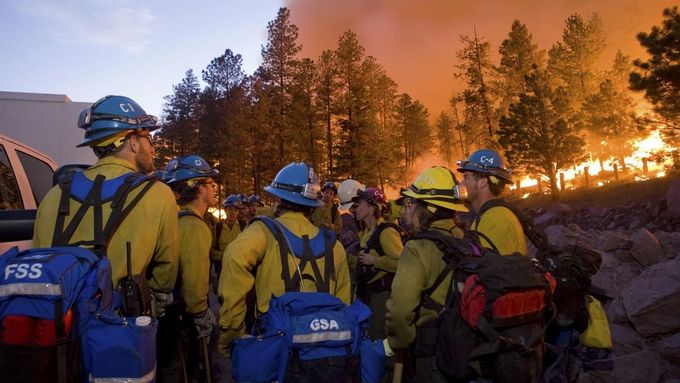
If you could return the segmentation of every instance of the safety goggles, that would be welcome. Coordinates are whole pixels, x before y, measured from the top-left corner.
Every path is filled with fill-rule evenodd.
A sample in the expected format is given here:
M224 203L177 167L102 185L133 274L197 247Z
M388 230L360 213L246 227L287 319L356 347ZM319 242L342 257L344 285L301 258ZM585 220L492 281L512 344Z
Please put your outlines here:
M151 115L145 115L137 117L129 117L111 114L99 113L92 113L91 108L79 116L78 127L85 128L95 121L106 120L120 122L132 125L137 125L156 126L158 123L158 117Z
M183 163L176 159L172 159L168 164L166 168L166 173L175 172L178 170L183 169L190 170L195 173L199 175L204 175L208 177L213 177L220 173L217 169L213 169L205 163L201 161L196 160L193 164L189 164Z
M271 185L274 188L291 192L298 193L306 198L311 199L320 199L320 188L318 184L311 183L307 183L303 185L294 185L276 182L272 182Z
M467 198L468 193L466 187L457 183L454 187L450 189L431 189L419 188L412 184L408 188L417 194L422 195L428 195L433 197L440 196L453 197L454 199L461 200Z
M482 164L477 162L470 161L466 161L458 160L457 164L459 171L475 171L471 168L477 169L483 172L490 172L492 173L500 171L506 171L509 175L513 174L511 169L504 169L496 167L488 166Z

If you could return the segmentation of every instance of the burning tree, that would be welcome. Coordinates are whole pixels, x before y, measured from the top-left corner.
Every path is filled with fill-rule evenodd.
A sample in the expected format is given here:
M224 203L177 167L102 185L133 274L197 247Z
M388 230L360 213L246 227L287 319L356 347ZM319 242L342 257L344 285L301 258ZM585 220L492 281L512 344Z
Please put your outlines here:
M546 71L536 68L531 75L526 78L527 91L521 94L518 102L511 104L507 115L503 116L500 121L499 142L512 166L522 168L529 172L545 175L550 181L552 200L558 200L557 172L569 166L583 161L586 157L584 150L585 141L579 135L565 90L562 88L552 89Z
M663 10L664 20L661 27L653 26L651 32L647 33L642 32L636 35L641 45L646 48L651 57L647 62L637 58L633 63L639 70L630 74L630 81L631 89L645 92L645 98L653 104L654 111L664 118L666 126L671 128L666 131L677 138L677 134L680 129L678 125L680 117L680 16L677 6L672 8L667 8Z

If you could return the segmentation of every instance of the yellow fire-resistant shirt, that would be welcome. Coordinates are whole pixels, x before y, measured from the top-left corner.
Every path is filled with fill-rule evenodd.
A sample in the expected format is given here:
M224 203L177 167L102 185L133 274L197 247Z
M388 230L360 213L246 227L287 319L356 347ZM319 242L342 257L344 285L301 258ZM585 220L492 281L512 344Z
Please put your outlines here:
M155 291L170 292L174 286L177 277L179 244L177 207L173 193L168 186L160 182L155 182L114 233L107 249L107 256L111 264L113 285L127 275L126 242L131 242L132 273L146 275L149 279L149 286ZM40 205L37 214L34 230L33 247L51 247L61 194L60 186L56 186L50 190ZM110 155L97 161L95 165L84 171L86 177L93 180L99 173L110 179L135 171L134 166L127 161ZM91 207L82 219L69 243L93 239L93 210ZM70 198L70 214L66 217L64 228L68 225L81 204ZM143 188L143 184L130 192L126 200L126 206ZM104 205L103 214L103 222L107 221L110 215L110 202Z
M341 221L340 212L336 209L338 208L336 204L329 205L325 205L314 209L310 219L314 225L319 226L326 224L328 229L336 231L336 233L340 233L341 229ZM335 219L333 219L333 210L335 210Z
M223 220L221 224L216 225L215 228L221 227L221 232L216 234L218 235L217 248L212 248L210 253L211 255L211 259L218 262L221 262L223 254L228 245L241 233L241 228L238 220L235 220L233 224L229 225L226 220Z
M272 295L279 296L285 292L284 282L281 276L282 269L279 245L265 223L254 221L226 248L222 262L223 267L219 283L219 295L222 302L219 324L221 331L219 342L223 352L230 342L238 336L244 335L244 319L246 310L245 299L246 295L255 284L258 312L264 313L268 310L269 302ZM335 274L330 276L330 294L336 296L346 303L350 302L350 278L344 250L337 240L333 248L333 255ZM312 224L302 213L292 212L285 212L276 219L295 235L299 236L308 235L311 239L319 233L319 228ZM288 254L288 267L291 273L296 272L300 261L296 256ZM305 278L301 291L315 291L314 282ZM308 263L300 273L314 276L312 266ZM324 257L316 259L319 270L324 270ZM253 276L251 272L258 264L257 275Z
M437 247L434 241L423 239L413 239L406 242L398 266L392 286L390 297L386 303L387 310L385 328L390 347L394 349L400 349L408 347L410 343L414 341L416 333L416 328L436 318L437 314L433 311L420 307L420 316L417 323L413 323L416 308L421 304L421 292L430 288L447 265L442 258L443 254ZM433 222L430 228L438 230L448 234L452 233L455 237L462 238L462 232L456 228L453 220L447 219ZM450 283L451 274L443 280L436 290L432 293L431 298L440 304L444 303Z
M527 256L528 251L523 229L521 223L512 211L506 207L500 206L496 206L487 210L471 224L471 229L482 233L490 239L502 255L508 255L517 252ZM481 240L483 246L491 248L488 242L482 236Z
M189 203L181 207L180 211L179 226L180 248L180 257L178 283L180 287L180 293L187 312L193 314L203 313L208 307L207 299L209 279L210 261L209 254L212 237L208 224L202 218L198 210ZM184 215L184 210L193 213Z
M397 266L404 246L401 241L401 237L398 231L392 227L387 227L380 232L379 241L385 256L381 256L375 249L371 249L369 253L375 257L373 268L379 272L368 282L370 283L383 277L387 272L394 273L397 271ZM375 229L369 230L365 229L359 232L360 244L362 249L366 247L368 241L379 225L385 222L381 217L377 222Z

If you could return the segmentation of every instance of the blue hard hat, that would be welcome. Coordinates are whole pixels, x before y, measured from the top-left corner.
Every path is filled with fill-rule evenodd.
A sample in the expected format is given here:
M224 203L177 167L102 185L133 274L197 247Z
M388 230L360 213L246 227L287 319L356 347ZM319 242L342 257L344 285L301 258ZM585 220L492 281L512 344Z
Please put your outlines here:
M330 188L330 189L334 191L335 195L339 194L338 193L338 190L336 184L333 182L332 181L328 181L321 187L321 191L324 192L325 190Z
M239 194L232 194L227 197L223 202L223 206L225 207L229 207L240 208L243 206L243 200L241 195Z
M134 101L129 98L122 96L113 96L109 95L97 101L89 108L83 110L80 114L77 123L78 127L85 130L85 140L76 146L79 147L95 144L111 136L118 135L123 132L144 129L151 131L160 128L157 117L148 114Z
M271 185L264 188L265 191L283 200L296 204L305 206L316 207L324 206L324 202L319 199L320 190L318 177L310 166L304 162L293 162L279 170Z
M196 178L213 178L217 177L219 173L216 169L212 169L208 163L200 156L193 154L175 158L169 161L164 171L165 175L163 181L169 184L188 180Z
M256 203L262 205L260 206L264 206L264 204L261 198L257 194L253 194L249 196L247 200L249 204L254 204Z
M511 174L511 170L505 167L503 158L495 150L483 149L482 150L478 150L471 154L466 161L457 161L458 168L458 172L464 172L468 171L497 176L504 181L508 183L512 183Z

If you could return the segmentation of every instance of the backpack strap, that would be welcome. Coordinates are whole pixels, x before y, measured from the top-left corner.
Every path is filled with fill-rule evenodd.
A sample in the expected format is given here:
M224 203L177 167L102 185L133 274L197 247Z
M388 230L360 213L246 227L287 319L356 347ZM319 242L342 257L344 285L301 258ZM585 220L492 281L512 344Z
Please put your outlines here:
M501 198L497 198L488 201L482 206L477 214L479 218L487 211L494 207L501 206L510 210L518 219L526 236L539 251L538 253L543 253L549 249L549 245L545 233L538 230L530 219L515 206Z
M444 281L449 274L452 274L459 261L469 255L457 246L453 246L452 241L456 239L440 230L436 229L430 229L418 233L413 236L409 240L425 239L433 242L443 254L442 258L444 259L446 266L438 276L432 286L421 292L421 299L420 303L415 309L415 313L413 323L416 323L420 316L420 308L423 307L434 311L439 314L446 309L451 300L451 295L454 284L454 279L452 275L444 304L437 303L431 296Z
M279 246L282 269L281 277L284 282L286 292L295 291L299 291L302 279L306 279L302 273L307 264L310 263L314 276L314 282L318 292L330 292L330 279L335 274L333 258L333 245L335 241L334 233L324 229L320 228L319 235L323 235L325 249L323 255L325 260L324 275L321 275L321 271L316 261L318 259L313 252L308 235L302 236L302 249L299 255L294 251L288 236L294 234L285 229L277 220L264 216L257 216L251 219L251 222L260 221L264 223L273 235ZM297 264L297 273L291 275L288 263L288 253L292 254ZM300 259L299 264L295 258Z
M368 250L373 249L377 251L380 256L384 256L385 254L380 243L380 237L383 231L388 228L393 228L403 237L402 230L399 226L392 222L383 222L376 227L371 235L367 241L365 247Z
M183 209L178 212L178 218L180 218L188 216L193 216L203 220L203 217L202 217L197 214L192 210L187 209Z
M331 224L334 224L337 218L338 210L339 206L337 205L339 204L333 203L331 207Z
M144 175L137 173L131 173L109 180L110 184L105 184L105 177L101 174L96 176L94 181L90 181L81 173L72 173L60 179L59 183L62 193L53 238L52 246L76 246L89 245L93 247L93 251L100 255L105 255L106 249L113 235L127 216L157 180L157 177ZM93 210L93 239L89 241L80 241L73 243L69 242L80 224L84 216L91 206ZM68 226L64 230L65 217L70 213L69 198L80 200L81 204ZM103 224L103 204L111 200L111 213L107 222ZM142 184L146 184L129 204L125 205L126 199L129 193ZM116 187L114 191L109 189L111 185ZM74 190L75 183L78 190ZM74 183L74 177L78 178Z

